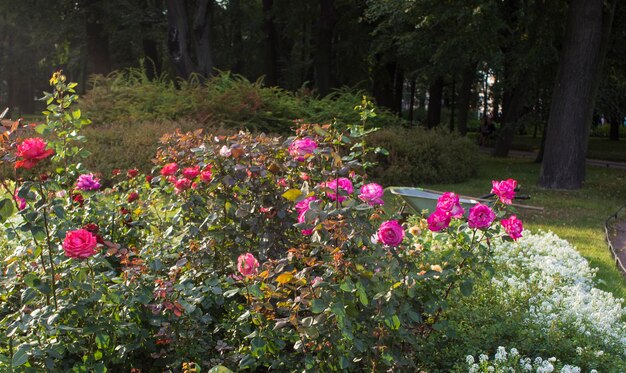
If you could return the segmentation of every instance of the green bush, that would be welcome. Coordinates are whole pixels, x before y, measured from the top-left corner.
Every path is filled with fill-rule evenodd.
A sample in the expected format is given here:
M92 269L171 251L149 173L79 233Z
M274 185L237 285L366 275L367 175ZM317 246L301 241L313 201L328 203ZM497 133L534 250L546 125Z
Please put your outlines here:
M390 152L388 156L378 155L376 159L378 164L370 173L375 180L387 185L412 185L432 183L447 183L464 181L475 174L478 150L477 146L468 139L442 130L429 131L418 127L409 129L397 126L389 128L385 128L368 136L368 144L375 147L381 147Z
M81 100L80 107L92 120L95 126L119 124L135 124L149 121L174 120L178 121L189 120L201 123L220 123L228 127L242 128L269 133L288 133L295 120L317 123L329 123L336 119L342 125L359 122L359 115L352 109L360 101L365 92L343 88L323 98L311 95L307 90L294 93L275 87L265 87L262 81L251 82L241 76L223 72L206 81L201 81L197 76L175 84L164 76L155 80L149 80L142 69L130 69L112 73L106 77L94 76L91 81L91 88ZM377 116L369 121L378 127L396 124L403 121L392 113L384 110L378 110Z
M84 167L86 137L80 134L89 121L72 108L78 97L59 71L52 77L45 122L36 131L48 138L23 139L16 149L6 148L3 160L17 172L16 183L0 183L4 194L0 202L0 226L7 239L2 251L10 254L0 264L0 371L124 372L136 368L145 372L206 370L218 364L240 371L420 371L425 361L419 349L434 333L447 333L444 312L458 301L454 288L469 296L474 277L488 269L490 244L505 235L500 225L491 220L483 229L469 228L465 218L448 221L451 227L418 248L408 243L412 233L404 231L399 215L383 215L380 185L367 185L362 163L368 150L363 143L365 121L344 133L331 125L304 124L290 138L242 133L230 136L205 136L197 131L164 136L152 175L129 172L118 175L114 187L105 189ZM53 170L46 178L21 177L49 166ZM364 120L372 114L366 101L361 107Z

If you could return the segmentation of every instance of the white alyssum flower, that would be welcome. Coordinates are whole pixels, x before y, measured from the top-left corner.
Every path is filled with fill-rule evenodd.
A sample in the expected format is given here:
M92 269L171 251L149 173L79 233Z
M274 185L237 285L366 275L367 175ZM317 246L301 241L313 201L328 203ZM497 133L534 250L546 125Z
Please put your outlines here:
M467 368L469 373L488 372L525 372L548 373L555 372L555 365L559 362L554 356L546 359L541 357L537 357L533 360L528 357L520 357L517 349L511 348L508 354L505 347L499 346L493 360L491 362L488 355L484 354L479 355L478 363L475 363L474 357L470 355L466 356ZM581 369L575 365L564 364L559 373L581 373Z
M517 243L503 242L496 245L494 251L494 261L506 269L497 273L492 282L497 287L501 289L503 295L510 294L529 300L526 312L528 324L538 325L548 330L554 323L569 325L583 335L590 336L598 336L608 345L617 345L626 350L626 325L620 320L626 313L626 309L623 305L624 300L615 298L612 294L596 288L593 280L597 270L591 268L586 260L566 241L561 239L552 233L539 233L535 234L525 231L524 236ZM510 297L501 296L502 303L508 304Z

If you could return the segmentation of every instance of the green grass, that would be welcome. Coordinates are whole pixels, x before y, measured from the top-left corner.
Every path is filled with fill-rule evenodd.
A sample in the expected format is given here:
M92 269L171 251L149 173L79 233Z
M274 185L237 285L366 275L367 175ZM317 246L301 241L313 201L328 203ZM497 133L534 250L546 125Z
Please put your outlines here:
M591 137L589 141L587 157L591 159L600 159L604 160L626 162L626 139L623 138L619 141L611 141L607 138L595 137ZM532 136L516 136L511 149L527 151L538 151L540 148L541 138L532 138Z
M568 191L558 191L542 189L537 186L539 171L539 165L525 159L500 159L482 156L478 169L477 176L468 181L457 184L444 184L418 185L425 188L443 191L452 191L466 195L479 196L488 193L491 188L491 181L512 178L517 179L522 189L521 194L530 194L532 199L520 203L543 207L544 211L533 211L525 209L517 209L518 216L523 219L525 227L535 232L539 230L552 231L575 246L582 255L589 261L591 266L599 269L597 276L599 288L609 291L621 298L626 298L626 281L616 268L604 239L603 226L605 219L626 202L626 171L596 167L587 167L587 180L582 190Z

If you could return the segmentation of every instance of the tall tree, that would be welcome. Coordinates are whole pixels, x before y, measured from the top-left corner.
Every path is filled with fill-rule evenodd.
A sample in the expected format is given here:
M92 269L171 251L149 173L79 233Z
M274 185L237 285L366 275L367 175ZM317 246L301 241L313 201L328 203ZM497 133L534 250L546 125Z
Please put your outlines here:
M546 141L539 181L540 186L553 189L581 189L585 176L586 157L590 125L592 118L595 98L599 84L600 73L610 34L612 20L617 0L606 3L602 0L571 0L567 28L553 94L546 136Z
M102 9L102 0L85 0L84 2L86 39L87 43L87 74L101 74L105 75L111 72L111 64L109 44L109 36L103 24Z
M207 78L212 74L213 66L213 58L211 46L211 13L213 4L213 0L199 0L190 2L182 0L166 0L169 29L168 34L168 48L179 77L188 78L193 72Z
M329 94L331 86L331 81L333 49L333 38L334 30L338 17L333 0L319 0L320 8L320 16L317 23L317 33L315 57L315 71L316 85L319 92L322 96Z

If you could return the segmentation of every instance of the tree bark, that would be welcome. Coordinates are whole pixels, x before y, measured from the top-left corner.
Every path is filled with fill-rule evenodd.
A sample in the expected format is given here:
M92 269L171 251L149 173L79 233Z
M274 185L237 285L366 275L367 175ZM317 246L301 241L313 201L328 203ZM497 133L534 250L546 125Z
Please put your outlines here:
M502 98L503 100L503 111L500 130L496 143L492 152L492 155L496 157L507 157L518 127L519 120L523 111L526 98L527 86L525 83L521 82L510 90L505 91Z
M335 25L338 19L337 13L335 9L333 0L319 0L320 8L320 16L317 23L317 32L316 49L314 62L315 68L315 76L316 86L321 96L325 96L330 92L331 84L332 56L332 43Z
M279 81L278 56L279 41L274 20L273 8L274 4L273 0L263 0L262 3L264 21L263 22L263 26L265 33L265 75L266 73L265 81L268 86L277 86Z
M457 105L458 115L458 120L457 129L460 135L465 136L467 133L467 126L470 103L472 86L473 86L475 79L475 74L476 64L472 64L464 69L462 79Z
M373 94L378 105L385 107L397 113L399 113L398 101L396 95L397 95L398 67L396 61L392 61L376 67L374 74Z
M581 188L585 178L586 157L589 133L602 65L608 42L616 1L614 0L605 8L602 0L571 0L567 27L553 95L546 137L546 143L539 181L541 187L553 189L577 189Z
M619 141L619 129L621 125L622 120L621 115L617 114L618 113L613 113L609 118L610 122L609 139L611 141Z
M452 81L449 104L450 113L449 128L450 132L454 132L455 111L455 107L456 83L455 76L454 78L453 76Z
M411 78L410 90L409 111L408 116L408 120L410 125L413 125L414 119L414 107L415 103L416 85L416 80L414 77L412 80Z
M87 52L88 74L101 74L105 75L111 72L111 64L109 46L109 40L108 35L102 24L100 12L97 6L99 1L97 0L89 0L85 2L86 7L85 22L85 28L87 43Z
M213 4L213 0L198 0L193 25L194 41L195 39L197 65L195 71L204 77L208 77L212 75L213 65L213 58L210 39L211 35L211 26L212 22L211 17L212 13L211 8Z
M168 49L178 76L187 79L194 70L190 52L190 47L191 43L190 39L188 18L184 0L166 0L167 9L168 29Z
M443 77L439 76L434 79L429 88L429 97L427 115L427 127L431 129L439 125L441 118L442 101L443 89Z

